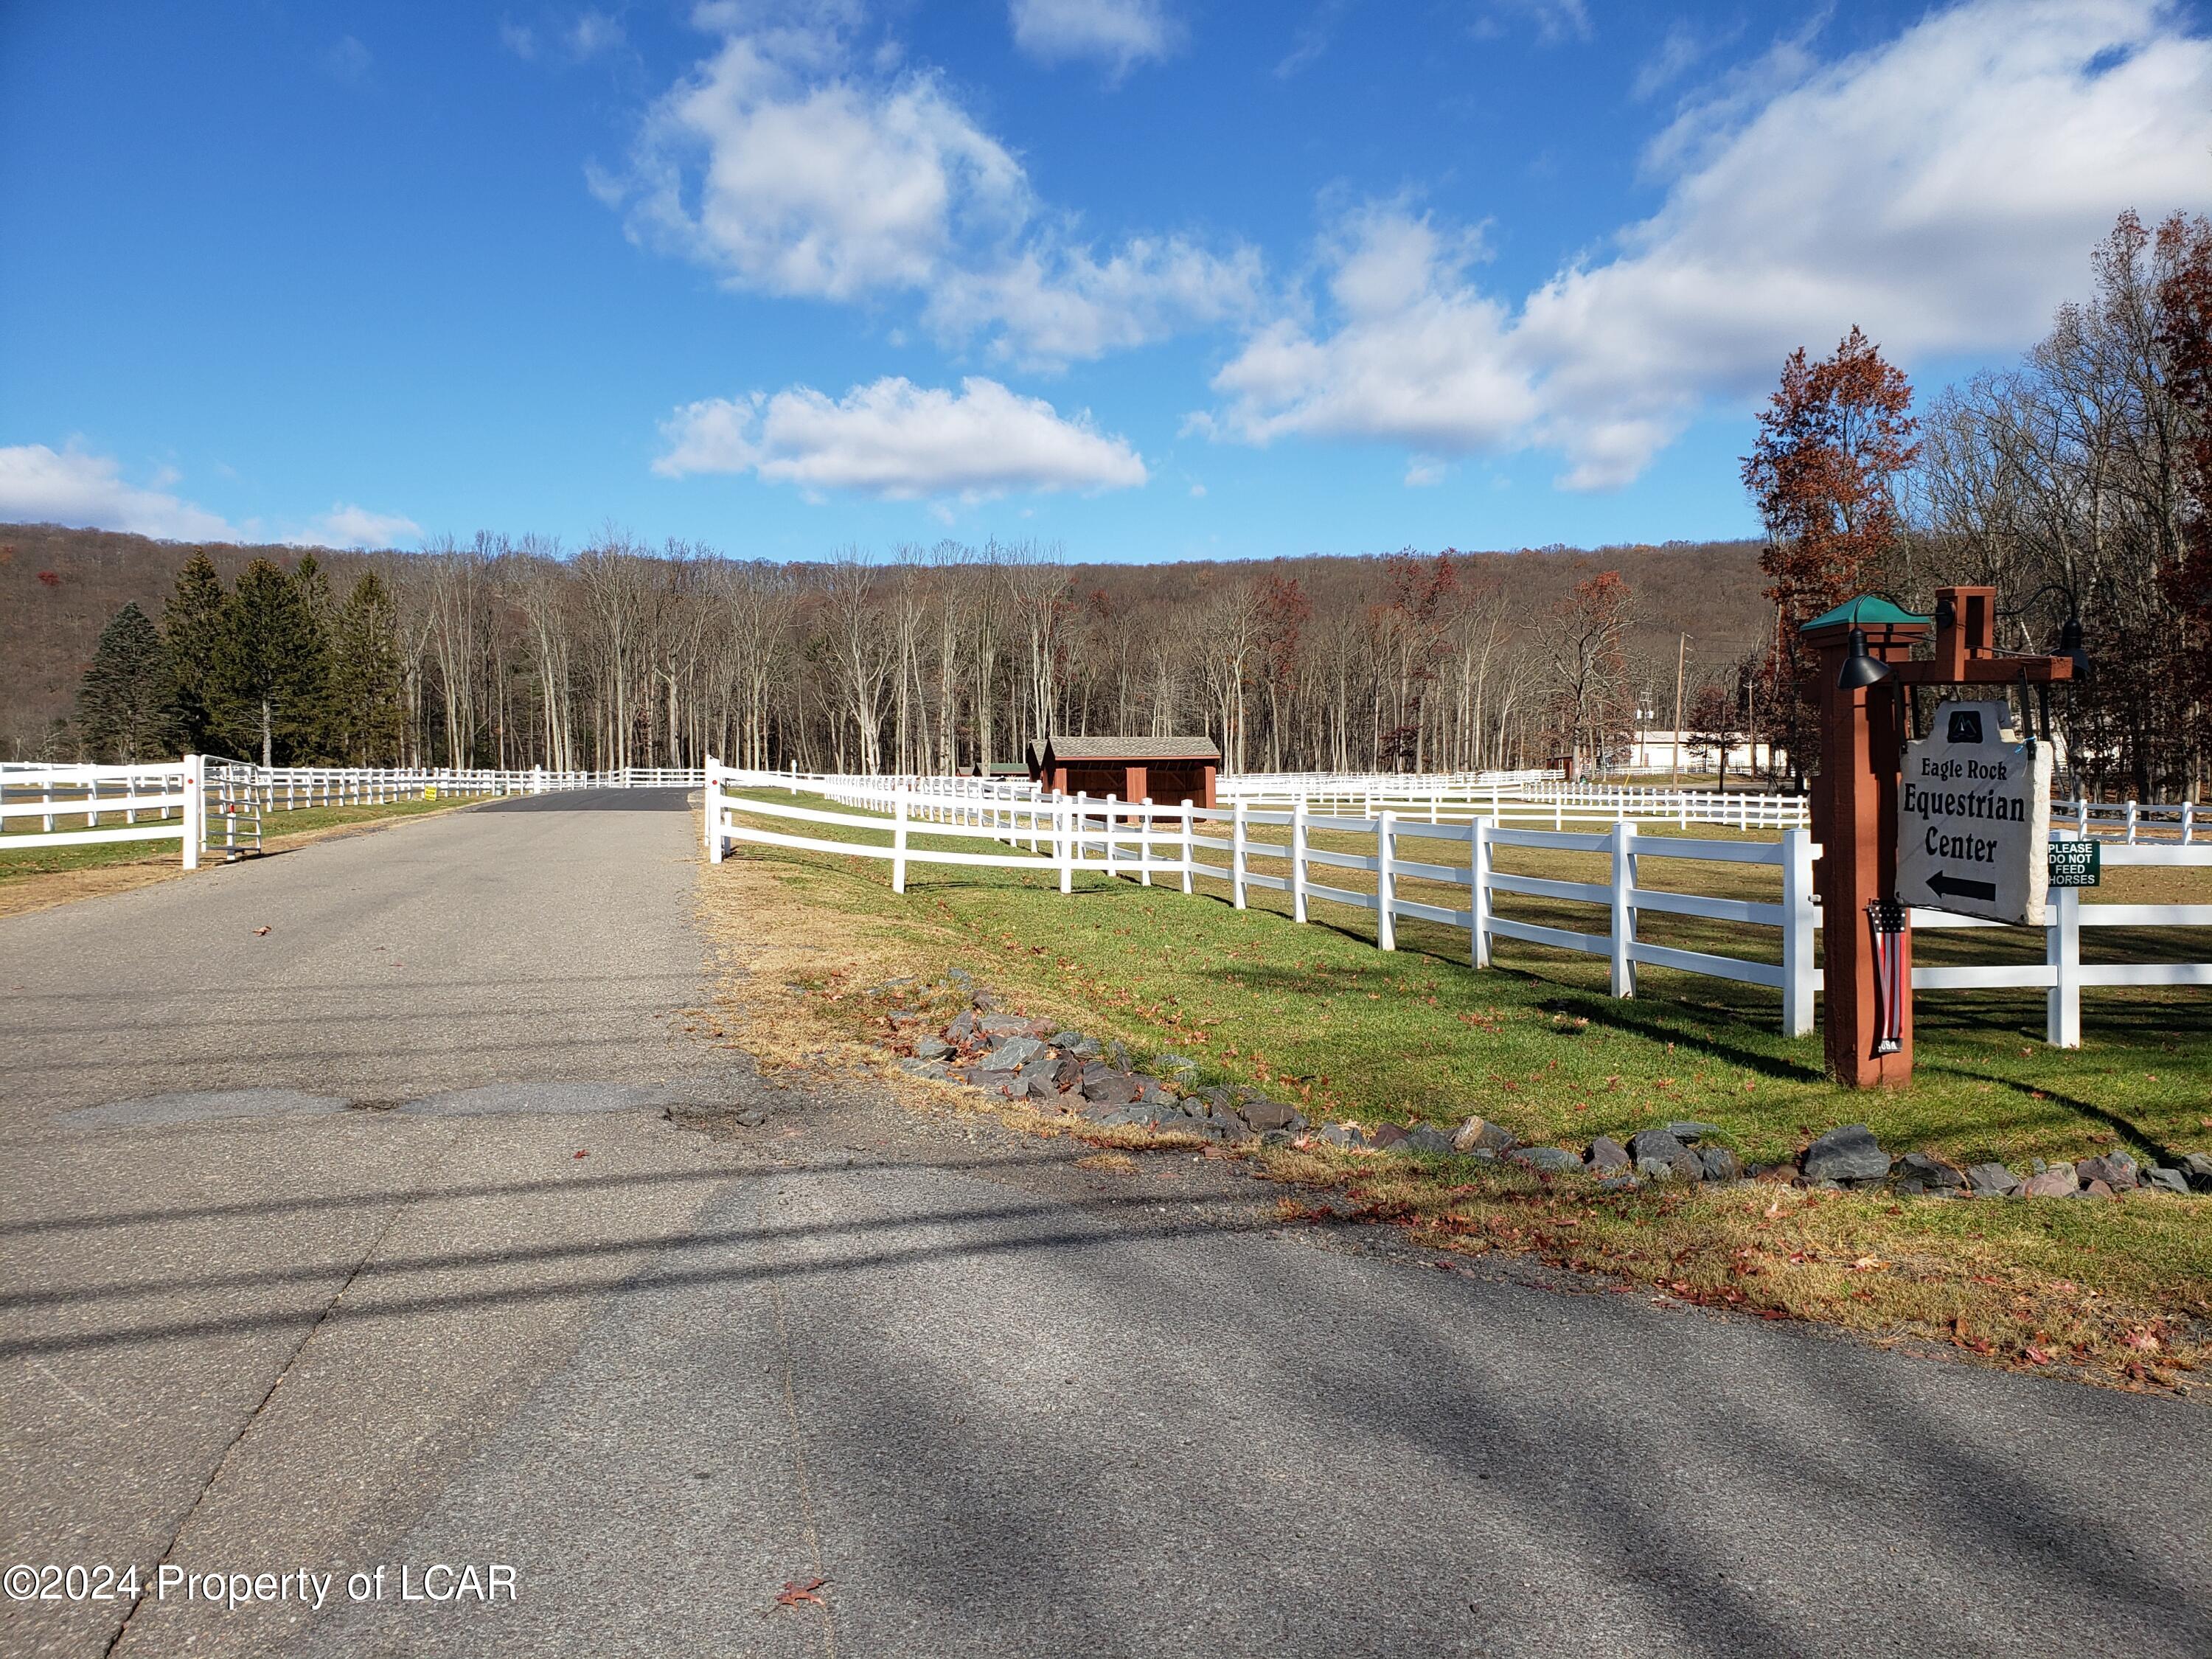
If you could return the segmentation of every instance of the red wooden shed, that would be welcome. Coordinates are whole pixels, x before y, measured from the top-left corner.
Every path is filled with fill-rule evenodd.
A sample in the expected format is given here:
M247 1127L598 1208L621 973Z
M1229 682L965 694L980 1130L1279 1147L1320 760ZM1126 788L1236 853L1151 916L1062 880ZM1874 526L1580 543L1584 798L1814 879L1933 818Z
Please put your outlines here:
M1054 737L1031 745L1032 777L1045 787L1072 796L1081 792L1096 799L1110 794L1125 802L1150 799L1160 805L1177 805L1186 799L1208 809L1216 805L1216 783L1220 758L1218 747L1205 738Z

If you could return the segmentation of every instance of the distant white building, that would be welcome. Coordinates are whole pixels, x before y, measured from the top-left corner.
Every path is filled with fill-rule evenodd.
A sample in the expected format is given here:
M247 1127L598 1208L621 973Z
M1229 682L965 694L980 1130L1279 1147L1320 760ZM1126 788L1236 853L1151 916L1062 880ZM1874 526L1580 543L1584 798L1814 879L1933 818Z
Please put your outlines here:
M1677 769L1685 772L1711 771L1717 759L1713 745L1699 744L1697 734L1681 732L1673 729L1651 727L1637 731L1627 747L1607 757L1612 769L1663 772ZM1765 771L1771 757L1770 744L1738 739L1729 750L1726 769L1732 772Z

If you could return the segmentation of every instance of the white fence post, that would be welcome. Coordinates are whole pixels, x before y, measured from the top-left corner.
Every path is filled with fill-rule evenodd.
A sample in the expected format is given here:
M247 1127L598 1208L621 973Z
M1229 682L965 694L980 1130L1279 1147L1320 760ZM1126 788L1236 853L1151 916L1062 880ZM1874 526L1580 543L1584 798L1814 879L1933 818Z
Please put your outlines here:
M1078 824L1073 807L1062 793L1055 792L1053 803L1054 822L1060 861L1059 886L1062 895L1072 893L1072 879L1076 852L1076 836Z
M1792 828L1783 831L1784 862L1784 1032L1789 1037L1810 1035L1814 1026L1816 915L1813 901L1812 845L1809 829Z
M1303 924L1309 920L1306 859L1309 836L1307 802L1302 792L1296 799L1293 812L1291 869L1294 921Z
M2053 1046L2066 1048L2080 1048L2080 889L2061 887L2051 894L2051 915L2046 928L2046 961L2053 971L2053 984L2047 994L2046 1041Z
M1492 899L1491 876L1492 821L1478 817L1470 820L1470 868L1469 872L1470 957L1472 966L1481 969L1491 966L1491 937L1490 919Z
M1233 907L1240 911L1247 908L1248 835L1247 803L1240 797L1232 805L1231 885Z
M1149 887L1152 884L1152 866L1155 860L1154 836L1156 824L1152 798L1143 797L1140 803L1141 809L1139 848L1140 882L1143 886Z
M183 868L192 871L198 867L205 829L204 759L199 754L188 754L184 757L182 831Z
M1194 815L1192 800L1186 797L1182 803L1182 891L1187 895L1194 893L1195 863Z
M1632 831L1625 818L1615 823L1611 832L1611 963L1609 976L1609 993L1616 999L1633 998L1636 988L1636 965L1632 953L1634 942L1635 914L1632 894L1636 872L1636 857L1629 849Z
M908 790L902 784L894 791L894 854L892 860L892 891L903 895L906 886L906 854L908 847Z
M1395 878L1392 866L1395 823L1395 814L1386 807L1376 821L1377 900L1377 946L1384 951L1395 951Z
M720 772L719 761L710 755L706 759L702 799L706 848L710 864L723 862L723 846L720 833ZM542 792L542 773L533 778L533 793Z
M1103 817L1104 832L1103 844L1103 859L1107 876L1111 877L1114 873L1115 807L1118 797L1110 791L1105 800Z

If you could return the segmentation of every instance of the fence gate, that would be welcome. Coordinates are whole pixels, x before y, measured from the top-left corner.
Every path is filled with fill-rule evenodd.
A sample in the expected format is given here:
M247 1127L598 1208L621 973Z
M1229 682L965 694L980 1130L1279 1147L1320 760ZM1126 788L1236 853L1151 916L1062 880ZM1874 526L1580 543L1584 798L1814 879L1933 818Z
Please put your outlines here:
M234 861L244 853L262 851L263 825L258 769L246 763L210 757L204 761L205 845L208 851L222 851L226 861Z

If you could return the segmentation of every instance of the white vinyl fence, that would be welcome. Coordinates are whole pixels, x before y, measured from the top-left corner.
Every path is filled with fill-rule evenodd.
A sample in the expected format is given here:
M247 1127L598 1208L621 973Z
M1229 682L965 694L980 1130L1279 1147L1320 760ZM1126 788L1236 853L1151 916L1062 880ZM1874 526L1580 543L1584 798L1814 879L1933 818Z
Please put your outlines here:
M1767 986L1782 993L1782 1030L1793 1037L1814 1030L1820 914L1811 880L1817 847L1805 827L1783 827L1772 841L1724 841L1656 834L1624 819L1595 832L1531 829L1478 817L1464 823L1405 819L1387 806L1372 817L1257 808L1243 801L1215 809L1045 797L1027 782L985 780L877 781L732 771L710 760L704 799L706 850L714 862L739 842L885 860L896 891L915 864L1018 869L1050 877L1067 893L1078 872L1175 882L1188 894L1202 880L1222 884L1240 909L1253 888L1286 893L1294 921L1307 922L1316 902L1372 913L1379 948L1395 950L1397 919L1419 919L1466 931L1471 963L1488 966L1493 941L1504 939L1605 957L1612 995L1633 997L1640 964ZM2212 963L2082 963L2081 927L2212 928L2212 905L2083 905L2078 889L2054 890L2043 963L1915 968L1915 988L1958 991L2039 987L2047 990L2046 1040L2060 1047L2079 1047L2081 991L2110 986L2212 986ZM1783 892L1779 902L1724 898L1653 887L1639 878L1641 860L1777 866ZM1777 929L1780 963L1655 944L1637 936L1643 911ZM1606 881L1574 883L1497 869L1500 848L1601 854L1609 860ZM1600 925L1586 932L1498 915L1499 894L1588 904ZM2212 866L2212 843L2191 846L2106 845L2106 866ZM866 817L732 793L767 788L817 793ZM1409 880L1464 889L1465 902L1425 903L1399 890ZM914 832L994 843L975 850L915 848ZM1348 852L1312 846L1316 831L1371 840L1373 849ZM1445 842L1449 862L1407 857L1401 841ZM1915 927L1999 926L1916 908ZM1371 894L1322 879L1339 868L1373 876ZM866 838L835 841L796 832L815 823ZM1254 835L1262 828L1289 832L1281 841ZM782 821L793 829L766 829L757 818Z
M55 765L0 763L0 854L52 847L138 842L179 843L185 868L197 868L203 852L217 851L230 858L260 848L264 813L315 807L386 804L399 800L535 794L581 788L698 787L705 779L703 769L627 769L598 773L474 769L268 768L218 757L187 756L178 761L127 765Z

